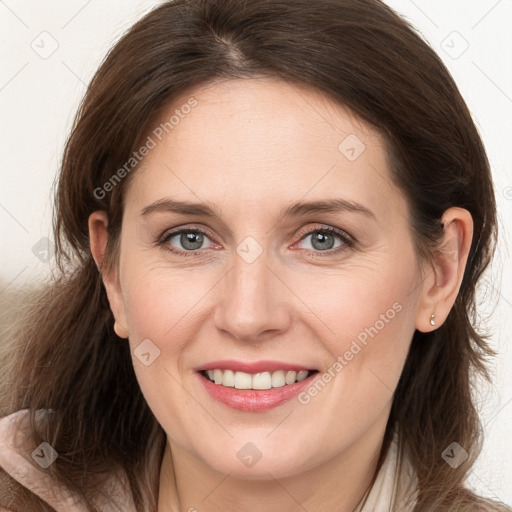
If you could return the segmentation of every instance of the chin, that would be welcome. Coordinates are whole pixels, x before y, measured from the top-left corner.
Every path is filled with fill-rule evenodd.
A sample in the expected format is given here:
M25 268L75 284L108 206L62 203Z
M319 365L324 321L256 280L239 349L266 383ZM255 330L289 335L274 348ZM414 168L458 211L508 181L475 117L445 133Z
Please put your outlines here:
M259 480L263 481L290 477L314 467L316 463L311 458L308 462L305 458L305 454L300 452L300 448L292 449L287 445L288 453L281 453L279 446L269 446L257 448L257 443L247 442L240 448L224 450L222 460L211 454L202 460L215 471L224 474L228 474L232 477L243 480ZM297 457L297 453L301 455L300 461Z

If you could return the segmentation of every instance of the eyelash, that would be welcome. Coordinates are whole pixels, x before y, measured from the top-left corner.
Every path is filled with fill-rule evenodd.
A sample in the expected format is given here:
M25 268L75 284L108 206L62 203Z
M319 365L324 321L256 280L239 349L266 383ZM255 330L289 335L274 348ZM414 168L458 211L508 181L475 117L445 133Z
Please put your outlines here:
M332 256L353 248L355 244L355 239L342 230L330 226L318 225L311 229L300 233L300 242L308 236L315 233L325 233L334 234L340 238L343 244L336 248L323 251L316 251L308 249L303 249L306 253L316 257ZM202 257L201 251L205 249L201 249L186 251L178 250L167 245L172 238L183 233L205 234L210 239L214 238L212 233L208 230L189 227L165 233L156 241L157 245L162 247L172 253L182 257Z

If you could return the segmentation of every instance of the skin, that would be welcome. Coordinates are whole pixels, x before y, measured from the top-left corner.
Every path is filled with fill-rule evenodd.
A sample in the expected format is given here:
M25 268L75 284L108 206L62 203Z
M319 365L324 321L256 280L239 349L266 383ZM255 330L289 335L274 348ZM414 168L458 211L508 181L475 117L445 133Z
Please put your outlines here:
M160 356L147 367L134 357L134 368L144 396L169 438L160 473L159 512L182 510L214 511L352 511L364 494L375 471L392 400L415 329L426 332L442 325L458 293L472 235L471 215L465 210L453 207L444 213L445 249L435 253L431 262L420 261L416 253L405 196L392 181L382 136L350 112L313 90L266 77L218 82L195 89L171 106L161 118L166 119L193 94L199 103L146 157L127 188L117 267L102 274L118 332L129 340L132 351L148 337L160 349ZM397 302L402 308L306 406L294 399L266 412L239 412L209 398L193 369L212 360L223 359L288 361L326 372L364 329L374 325ZM373 215L349 211L315 213L280 219L279 212L295 201L321 200L339 198L364 205ZM142 209L164 198L213 204L220 210L220 219L158 211L144 216ZM185 251L178 235L162 247L154 243L163 233L179 227L210 229L196 256L185 257L171 253L168 248ZM108 219L104 211L91 214L89 224L92 252L100 269L105 255ZM340 229L357 240L351 248L334 234L335 248L326 250L312 245L312 231L330 226ZM352 162L337 147L348 134L356 134L366 149ZM250 235L264 251L250 264L237 253L237 246ZM236 455L248 441L263 454L256 464L247 468ZM429 325L434 312L436 327Z

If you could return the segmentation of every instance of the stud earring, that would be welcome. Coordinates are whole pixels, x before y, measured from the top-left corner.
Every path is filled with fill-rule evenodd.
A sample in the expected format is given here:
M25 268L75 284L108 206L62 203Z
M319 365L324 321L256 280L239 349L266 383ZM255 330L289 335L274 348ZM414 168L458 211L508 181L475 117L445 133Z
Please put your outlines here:
M126 329L120 325L117 321L114 321L114 325L113 327L115 332L118 337L122 338L126 338L128 337L128 333Z
M435 315L433 314L431 315L430 324L433 326L437 325L436 324L435 319Z

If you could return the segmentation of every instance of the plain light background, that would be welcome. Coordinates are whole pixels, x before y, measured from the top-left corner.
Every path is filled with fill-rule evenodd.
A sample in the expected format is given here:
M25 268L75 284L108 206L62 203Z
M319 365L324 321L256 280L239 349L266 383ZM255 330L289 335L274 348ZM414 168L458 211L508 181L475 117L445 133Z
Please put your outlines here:
M159 3L153 0L60 0L1 0L0 5L0 145L0 295L22 284L43 279L48 275L53 262L51 239L52 185L57 172L64 143L77 107L94 72L110 47L130 25ZM470 484L481 494L512 504L512 350L512 284L510 248L512 216L512 129L512 0L385 0L389 5L408 19L441 57L454 77L471 111L485 143L493 170L500 219L501 237L495 264L485 278L486 287L482 294L481 319L492 333L491 342L499 354L491 366L495 378L492 386L481 390L479 397L486 437L483 452L469 479Z

